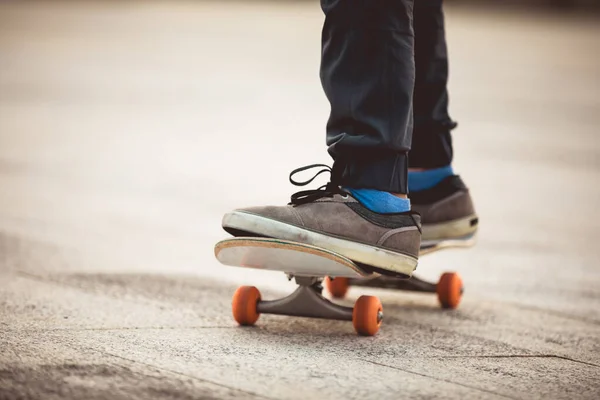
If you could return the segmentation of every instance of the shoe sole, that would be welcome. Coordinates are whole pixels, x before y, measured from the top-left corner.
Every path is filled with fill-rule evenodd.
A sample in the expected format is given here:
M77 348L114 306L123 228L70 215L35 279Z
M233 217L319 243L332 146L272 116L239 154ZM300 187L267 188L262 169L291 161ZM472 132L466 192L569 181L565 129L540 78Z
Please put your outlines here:
M448 241L458 241L465 240L464 238L470 239L478 229L478 219L477 215L473 214L472 215L462 218L442 223L434 224L423 224L422 229L423 233L422 236L421 247L434 245L441 242Z
M418 263L418 258L385 249L324 234L247 212L235 211L224 215L222 222L223 227L251 233L261 236L293 241L307 244L332 251L348 258L355 262L377 268L383 274L388 273L405 275L410 278Z
M451 239L428 241L423 241L421 244L419 255L420 256L436 252L443 249L452 248L466 248L474 246L476 242L475 233L473 233L460 237Z

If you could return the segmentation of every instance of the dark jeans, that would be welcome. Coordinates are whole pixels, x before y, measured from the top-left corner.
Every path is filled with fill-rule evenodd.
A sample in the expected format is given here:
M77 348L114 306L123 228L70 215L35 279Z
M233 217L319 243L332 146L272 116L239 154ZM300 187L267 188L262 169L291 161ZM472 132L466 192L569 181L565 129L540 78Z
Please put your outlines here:
M331 111L327 126L327 142L329 154L333 157L333 180L342 185L357 188L370 188L399 193L407 193L407 167L433 168L448 165L452 159L452 146L450 132L454 125L448 114L448 96L446 87L448 67L442 8L442 0L415 0L413 9L413 0L321 0L321 5L326 17L322 35L322 54L320 76L325 93L331 105Z

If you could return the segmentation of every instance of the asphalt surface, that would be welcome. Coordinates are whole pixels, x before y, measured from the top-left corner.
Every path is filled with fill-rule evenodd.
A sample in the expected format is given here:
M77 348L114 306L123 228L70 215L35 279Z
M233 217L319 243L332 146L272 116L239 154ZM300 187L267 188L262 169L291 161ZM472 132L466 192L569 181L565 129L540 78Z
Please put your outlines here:
M0 11L0 398L52 399L251 398L289 399L427 398L596 399L600 392L600 211L600 141L597 130L600 123L600 23L589 17L473 10L450 5L447 24L451 58L451 110L460 127L455 131L455 168L472 189L482 224L476 248L441 252L421 259L418 276L434 280L445 270L459 271L466 285L465 296L459 310L442 311L432 296L371 289L351 289L347 305L366 292L381 297L386 317L379 335L369 338L356 337L350 323L262 315L256 328L238 328L230 315L230 297L238 284L255 284L270 299L294 289L282 274L223 267L214 259L213 244L227 235L220 228L221 214L239 206L286 203L294 189L286 180L291 169L314 162L330 162L324 147L324 126L329 109L318 79L321 13L314 2L42 2L1 2Z

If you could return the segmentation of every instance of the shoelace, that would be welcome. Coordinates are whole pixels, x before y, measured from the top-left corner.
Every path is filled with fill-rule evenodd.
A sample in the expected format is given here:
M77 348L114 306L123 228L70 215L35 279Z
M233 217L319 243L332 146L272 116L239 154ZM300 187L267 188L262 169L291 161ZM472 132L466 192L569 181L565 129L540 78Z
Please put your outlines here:
M331 181L317 189L300 191L292 194L290 204L295 205L299 205L309 203L324 197L333 197L335 194L346 195L348 194L340 188L334 181L332 178ZM312 182L316 178L323 173L329 172L333 179L333 171L328 165L322 164L311 164L294 170L289 174L289 179L292 184L296 186L305 186ZM322 168L309 180L300 182L293 179L293 176L298 173L315 168Z

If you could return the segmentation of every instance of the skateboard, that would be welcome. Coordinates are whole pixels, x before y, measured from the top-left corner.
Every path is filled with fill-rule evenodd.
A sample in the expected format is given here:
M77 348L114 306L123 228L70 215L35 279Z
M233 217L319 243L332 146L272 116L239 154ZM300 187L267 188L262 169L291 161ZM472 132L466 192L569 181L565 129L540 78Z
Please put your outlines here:
M445 272L440 277L437 283L431 282L421 279L414 275L409 279L405 279L387 276L375 275L362 279L358 279L351 277L326 277L324 280L325 286L333 298L338 299L344 298L350 286L354 286L378 288L408 291L430 293L435 293L442 308L447 309L453 309L457 308L464 292L464 288L461 277L455 272ZM475 243L475 234L471 234L466 236L452 240L447 240L439 242L422 243L419 254L419 258L425 255L430 254L444 249L455 248L463 248L472 247Z
M222 240L215 245L215 257L224 265L284 272L290 280L294 278L298 287L293 293L283 298L269 301L263 300L259 290L252 286L241 286L235 292L232 301L233 318L241 325L248 326L254 325L261 314L271 314L352 321L354 329L359 335L372 336L379 331L383 318L383 306L376 296L360 296L352 307L343 306L326 299L322 294L324 281L333 298L343 298L350 285L405 289L400 285L408 283L406 278L384 277L353 261L337 253L310 245L284 240L254 237L239 237ZM421 291L431 291L437 293L442 305L448 308L453 308L457 306L463 291L460 277L455 273L445 273L436 285L421 280ZM438 244L435 248L421 250L430 252L442 248ZM419 287L419 283L415 283L413 287Z

